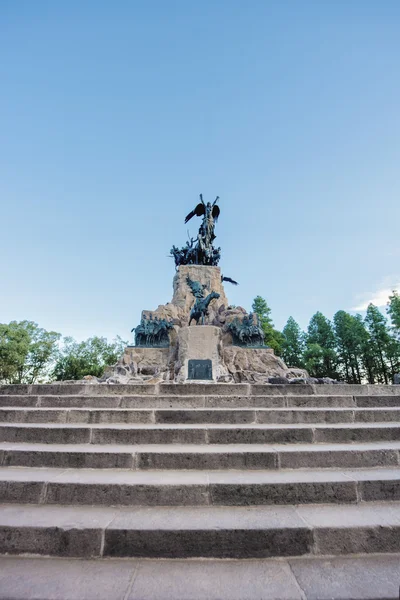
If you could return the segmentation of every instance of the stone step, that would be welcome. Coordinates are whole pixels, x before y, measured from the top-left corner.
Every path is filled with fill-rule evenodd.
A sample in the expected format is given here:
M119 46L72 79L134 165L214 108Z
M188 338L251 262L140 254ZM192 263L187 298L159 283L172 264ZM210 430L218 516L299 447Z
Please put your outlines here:
M104 395L31 395L27 394L18 395L2 394L0 398L0 407L63 408L80 408L117 409L121 408L132 409L168 409L203 408L207 409L220 408L242 408L246 409L269 408L294 408L299 407L310 408L365 408L380 407L393 408L400 407L400 395L362 395L358 396L344 395L252 395L245 396L236 395L168 395Z
M355 442L388 441L400 439L400 423L372 423L306 424L158 424L98 424L38 423L0 423L0 442L20 442L89 444L237 444L292 443L342 443Z
M303 395L400 395L400 386L394 385L351 385L347 384L325 385L295 385L291 384L283 385L236 383L191 383L179 384L171 383L149 384L130 384L104 385L70 384L60 382L51 384L26 385L22 384L10 385L0 385L0 395L14 394L19 395L75 395L92 396L115 395L167 395L171 396L188 395L229 395L240 395L244 396L255 395L292 395L296 396Z
M192 558L247 558L358 554L400 552L400 503L387 503L327 505L232 507L133 507L127 508L82 506L0 505L0 554L29 554L83 558L98 557Z
M247 409L243 408L205 409L198 408L182 409L128 409L118 408L114 409L92 408L19 408L0 408L0 422L19 423L81 423L85 424L110 423L166 423L170 424L189 423L225 423L229 424L246 423L277 423L281 424L308 423L400 422L400 407L390 408L384 407L347 409L343 408L271 408Z
M314 556L285 558L241 559L83 559L7 556L0 557L0 600L31 600L36 597L45 600L290 600L398 600L400 573L400 553L353 556L325 557Z
M153 470L161 469L176 470L196 470L247 469L251 470L268 469L311 469L394 467L400 466L400 441L386 442L342 444L283 444L201 445L169 444L149 445L44 444L20 444L4 442L0 445L0 466L49 467L74 468Z
M400 468L393 468L326 470L311 469L305 470L266 470L186 471L182 470L148 471L85 469L28 468L1 467L0 472L0 502L7 503L73 504L114 505L178 506L199 505L233 506L275 504L332 503L347 503L400 500Z

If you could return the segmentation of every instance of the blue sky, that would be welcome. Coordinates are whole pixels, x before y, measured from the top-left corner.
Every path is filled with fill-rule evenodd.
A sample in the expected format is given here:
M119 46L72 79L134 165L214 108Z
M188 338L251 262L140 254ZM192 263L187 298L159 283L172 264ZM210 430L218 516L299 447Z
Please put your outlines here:
M46 328L82 339L95 334L128 339L142 309L153 309L171 299L174 265L168 255L171 244L183 245L187 238L184 216L193 208L201 191L208 200L220 195L221 217L216 231L223 253L221 265L224 274L239 280L238 288L225 284L230 302L248 308L258 293L268 300L276 326L283 327L290 314L304 327L318 309L331 318L336 310L362 308L369 299L384 304L389 289L400 286L400 67L400 5L399 1L339 0L328 2L305 0L204 0L200 4L184 0L52 2L3 0L0 4L0 205L1 209L0 322L29 319ZM198 223L191 221L190 231L194 236Z

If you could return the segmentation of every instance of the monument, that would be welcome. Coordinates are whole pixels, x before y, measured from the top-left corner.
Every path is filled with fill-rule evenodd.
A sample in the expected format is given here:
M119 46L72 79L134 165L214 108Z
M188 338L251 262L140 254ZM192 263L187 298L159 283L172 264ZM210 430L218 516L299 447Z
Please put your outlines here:
M304 372L297 369L290 369L265 345L264 334L258 316L247 312L243 308L230 306L223 286L224 280L237 285L235 280L223 276L218 265L221 258L221 248L215 246L215 226L220 215L219 196L212 202L205 203L200 193L200 201L184 220L187 224L194 216L202 218L196 239L192 238L182 247L172 246L170 253L174 260L176 271L173 281L173 296L170 302L151 311L143 309L140 324L134 328L135 344L127 347L122 358L116 366L105 374L109 382L127 383L137 381L145 383L167 381L180 383L188 381L239 382L253 382L266 383L271 376L288 378L303 376Z

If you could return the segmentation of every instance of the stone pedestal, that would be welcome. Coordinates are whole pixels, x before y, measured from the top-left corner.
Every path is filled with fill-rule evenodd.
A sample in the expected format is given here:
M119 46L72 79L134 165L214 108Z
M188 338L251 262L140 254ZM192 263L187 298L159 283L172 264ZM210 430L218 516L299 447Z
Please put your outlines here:
M180 328L178 338L178 370L176 377L176 382L184 382L189 380L188 371L189 360L210 360L212 367L212 377L211 381L216 382L225 372L221 359L221 329L214 326L196 326Z
M121 361L121 366L127 370L132 376L137 376L160 377L163 379L167 379L168 366L170 362L172 350L170 347L160 348L153 348L128 346L125 351Z
M288 370L285 364L280 358L275 356L272 348L249 348L230 345L223 348L223 361L229 373L235 382L265 383L267 377L272 376L286 377Z
M172 304L182 311L188 324L190 311L194 304L195 300L186 281L187 277L206 286L205 291L205 296L212 291L216 292L221 296L217 299L214 299L210 304L208 310L208 316L205 322L211 324L217 316L221 307L227 308L228 302L221 279L221 271L219 267L215 266L189 265L180 266L174 277L173 284L174 293L173 295Z

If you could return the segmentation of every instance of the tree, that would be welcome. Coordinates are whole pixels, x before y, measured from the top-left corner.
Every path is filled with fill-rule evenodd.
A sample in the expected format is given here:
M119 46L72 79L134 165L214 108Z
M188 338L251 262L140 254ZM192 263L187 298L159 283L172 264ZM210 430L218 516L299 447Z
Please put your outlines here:
M305 356L306 368L313 377L325 377L338 378L338 373L337 369L338 359L336 351L336 342L334 329L331 322L319 311L311 318L307 331Z
M8 324L0 324L0 380L6 383L22 383L31 384L44 381L48 378L49 372L57 354L58 349L57 345L61 335L53 331L47 331L31 321L24 321L19 322L13 321Z
M68 380L78 380L87 375L91 375L99 377L102 375L106 366L111 366L117 362L128 342L122 340L119 336L112 342L108 343L106 338L95 336L79 343L70 337L64 338L64 344L61 350L53 372L54 378L59 381Z
M345 311L341 310L334 315L334 320L335 332L339 362L338 368L345 377L346 381L350 383L361 383L364 376L364 368L363 357L366 346L368 335L360 315L353 316Z
M283 337L282 352L282 358L287 365L293 367L304 368L304 334L298 324L292 316L290 316L282 332Z
M388 352L392 355L391 358L394 359L393 353L395 347L392 342L386 318L376 306L370 303L366 311L365 323L370 335L370 352L376 359L377 365L379 365L377 372L378 380L387 384L390 376L390 368L388 362Z
M260 320L260 323L265 335L265 343L274 350L275 354L279 356L282 352L282 347L284 339L282 333L278 331L274 328L272 320L270 316L271 311L265 299L258 295L254 300L252 306L252 311L257 314Z
M397 291L395 289L390 297L389 295L389 301L387 307L387 312L390 316L393 332L400 341L400 297Z

